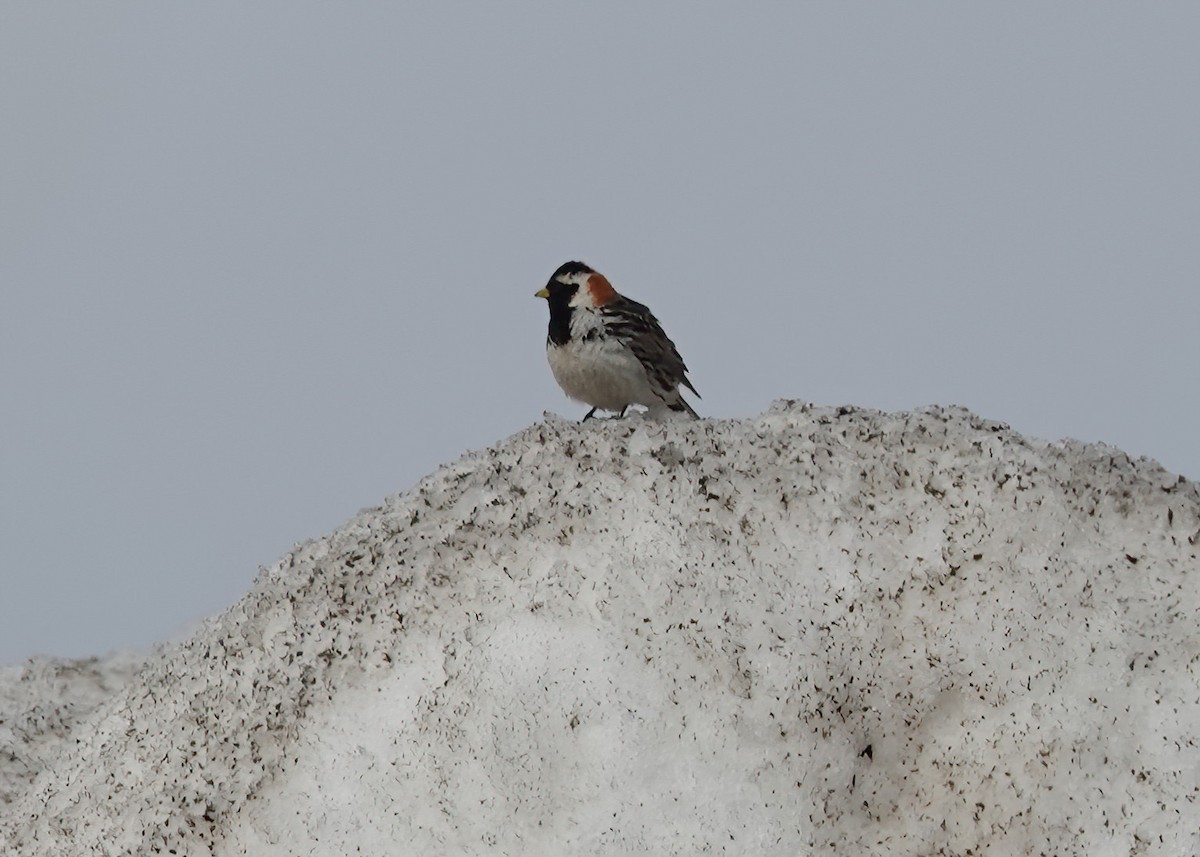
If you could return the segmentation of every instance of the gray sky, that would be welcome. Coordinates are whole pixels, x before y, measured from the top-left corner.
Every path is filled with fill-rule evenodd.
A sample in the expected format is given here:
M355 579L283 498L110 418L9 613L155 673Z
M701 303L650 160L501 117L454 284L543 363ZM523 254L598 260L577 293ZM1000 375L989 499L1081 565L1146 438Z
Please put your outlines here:
M0 4L0 450L0 663L37 653L84 655L166 639L233 602L292 543L321 534L466 450L485 446L552 411L581 416L556 388L543 359L546 306L531 295L564 260L583 259L656 312L688 361L706 416L752 415L780 396L892 409L956 402L1034 436L1104 441L1198 479L1200 320L1200 8L1197 4L965 4L621 5L305 4Z

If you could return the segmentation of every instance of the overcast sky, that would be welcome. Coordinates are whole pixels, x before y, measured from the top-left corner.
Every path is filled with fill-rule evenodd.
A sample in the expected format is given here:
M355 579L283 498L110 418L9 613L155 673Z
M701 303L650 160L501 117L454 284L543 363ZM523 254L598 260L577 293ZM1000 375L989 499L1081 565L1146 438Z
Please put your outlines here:
M0 465L0 663L39 653L79 656L170 639L239 598L261 567L467 450L485 446L552 412L582 416L557 390L544 360L546 306L531 296L562 261L581 259L656 312L688 361L705 416L753 416L779 397L890 409L957 403L1033 436L1103 441L1200 479L1200 106L1200 4L789 4L344 4L109 4L0 4Z

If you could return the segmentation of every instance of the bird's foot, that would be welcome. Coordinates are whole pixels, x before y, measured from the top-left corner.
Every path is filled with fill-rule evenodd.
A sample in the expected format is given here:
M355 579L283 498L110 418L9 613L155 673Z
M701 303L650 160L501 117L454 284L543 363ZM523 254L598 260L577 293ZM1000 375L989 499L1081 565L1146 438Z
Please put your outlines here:
M581 423L593 418L598 419L609 420L620 419L624 418L628 410L628 406L624 406L618 413L613 416L605 417L597 417L596 414L598 407L594 407L582 418Z

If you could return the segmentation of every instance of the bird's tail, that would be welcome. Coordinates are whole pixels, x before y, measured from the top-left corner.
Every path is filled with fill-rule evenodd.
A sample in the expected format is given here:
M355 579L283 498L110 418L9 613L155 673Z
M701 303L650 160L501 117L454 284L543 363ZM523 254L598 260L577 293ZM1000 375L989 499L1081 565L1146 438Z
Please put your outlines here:
M700 419L699 415L681 395L677 394L675 400L667 405L671 410L677 412L685 412L695 419Z

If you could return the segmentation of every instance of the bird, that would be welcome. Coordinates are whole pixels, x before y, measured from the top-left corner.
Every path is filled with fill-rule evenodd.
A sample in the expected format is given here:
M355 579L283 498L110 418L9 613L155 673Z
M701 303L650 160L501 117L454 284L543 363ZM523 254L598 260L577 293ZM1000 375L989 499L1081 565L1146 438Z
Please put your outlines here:
M590 419L600 410L612 412L622 418L630 405L643 405L653 414L678 411L698 419L698 414L682 396L681 386L700 396L687 376L687 368L675 346L649 308L618 293L607 278L582 262L572 261L561 265L534 297L547 299L549 310L547 358L554 377L567 396L592 406L582 421Z

